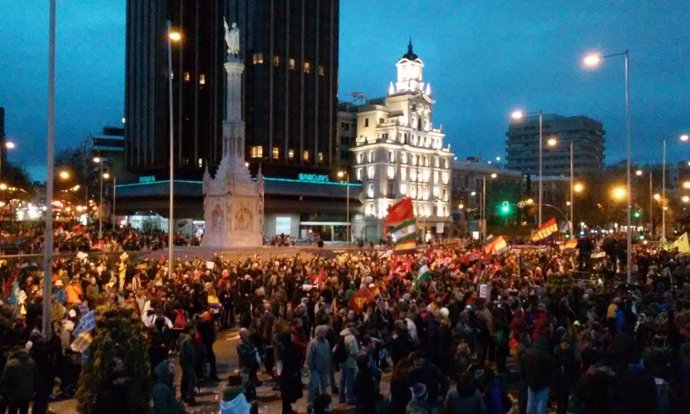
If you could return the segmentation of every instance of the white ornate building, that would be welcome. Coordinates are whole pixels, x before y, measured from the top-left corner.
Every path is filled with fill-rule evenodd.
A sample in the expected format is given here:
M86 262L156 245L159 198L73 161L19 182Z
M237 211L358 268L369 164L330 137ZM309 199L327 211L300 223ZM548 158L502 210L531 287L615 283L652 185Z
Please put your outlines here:
M414 52L410 41L407 52L397 63L397 82L390 84L388 94L385 98L370 100L368 104L358 108L356 141L353 147L352 178L362 182L363 216L357 216L353 222L353 237L375 240L382 235L382 222L387 214L387 209L397 201L405 197L412 198L419 233L424 234L427 238L434 234L442 234L447 230L446 225L450 223L451 179L451 161L453 156L449 145L444 147L444 132L432 124L432 108L435 101L431 98L431 85L423 81L422 75L424 63Z

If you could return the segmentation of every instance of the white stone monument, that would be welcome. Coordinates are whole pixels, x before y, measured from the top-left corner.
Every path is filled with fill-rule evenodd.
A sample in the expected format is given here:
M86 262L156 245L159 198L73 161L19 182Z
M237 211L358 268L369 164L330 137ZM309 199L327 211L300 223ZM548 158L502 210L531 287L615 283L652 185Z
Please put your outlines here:
M252 178L245 164L245 147L244 143L245 125L242 119L242 75L244 67L239 58L239 30L234 22L231 30L224 21L226 30L225 36L228 54L227 61L224 65L227 77L225 118L223 122L223 139L222 158L214 177L211 177L207 166L203 179L204 209L205 228L202 245L209 248L222 249L241 247L257 247L263 245L264 181L260 168L255 182Z

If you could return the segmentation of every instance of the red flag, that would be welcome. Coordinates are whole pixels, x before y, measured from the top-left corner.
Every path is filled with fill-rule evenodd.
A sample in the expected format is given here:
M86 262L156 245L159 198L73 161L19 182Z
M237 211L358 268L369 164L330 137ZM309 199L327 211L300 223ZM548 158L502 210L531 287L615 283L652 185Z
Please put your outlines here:
M369 300L369 296L370 294L368 288L362 288L354 293L351 297L349 301L349 307L357 312L362 312L365 308Z
M322 268L318 274L311 275L310 278L314 284L318 286L323 284L325 277L325 273L323 269Z
M410 198L404 198L399 202L388 209L388 214L385 220L385 227L394 226L405 221L410 219L414 219L414 211L412 201Z
M554 217L541 224L540 226L534 233L531 238L532 242L539 242L548 238L553 234L558 232L558 225Z

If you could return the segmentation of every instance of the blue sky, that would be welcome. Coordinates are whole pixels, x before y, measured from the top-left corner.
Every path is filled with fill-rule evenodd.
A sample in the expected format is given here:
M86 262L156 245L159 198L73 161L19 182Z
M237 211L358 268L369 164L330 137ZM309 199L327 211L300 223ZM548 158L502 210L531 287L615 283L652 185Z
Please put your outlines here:
M607 132L607 162L623 159L625 146L623 58L612 58L595 70L581 68L580 60L587 51L619 52L630 48L634 161L648 162L660 159L659 139L690 130L690 27L685 20L690 13L690 3L682 0L646 1L559 1L341 0L340 98L347 101L349 92L362 91L370 98L383 96L395 74L395 62L405 51L408 39L412 35L415 51L425 62L425 80L430 82L436 103L434 122L443 125L453 150L460 157L477 154L487 159L503 154L509 112L515 108L573 115L583 114L603 121ZM118 123L124 111L125 0L58 1L56 148L74 146L106 124ZM4 42L0 66L0 105L6 107L6 134L19 145L10 158L24 163L37 180L44 178L47 94L47 40L48 0L0 0L0 37ZM676 146L669 151L672 159L690 159L690 147Z

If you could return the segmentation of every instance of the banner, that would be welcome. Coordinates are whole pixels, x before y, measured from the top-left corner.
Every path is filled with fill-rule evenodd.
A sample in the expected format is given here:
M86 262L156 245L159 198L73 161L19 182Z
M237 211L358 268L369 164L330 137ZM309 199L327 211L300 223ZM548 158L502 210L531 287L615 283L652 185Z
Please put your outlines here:
M671 251L677 249L679 253L684 254L690 254L690 242L688 238L688 233L686 232L681 235L677 240L671 243L665 243L661 245L664 250Z
M428 267L425 262L419 269L417 278L415 278L414 283L414 289L418 289L421 284L427 281L431 281L431 274Z
M84 332L89 332L96 328L96 321L95 312L92 310L83 315L80 319L79 322L73 332L73 336L78 336Z
M531 238L531 242L539 242L544 240L548 238L553 234L558 232L558 226L555 218L551 218L542 224L533 234Z
M561 250L564 251L571 251L577 249L578 240L576 238L572 238L569 240L561 246Z

